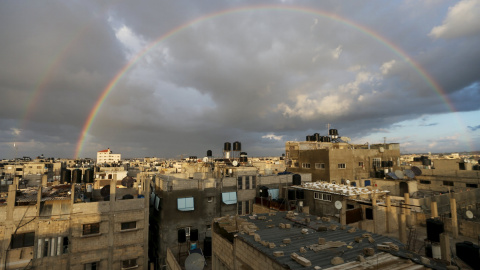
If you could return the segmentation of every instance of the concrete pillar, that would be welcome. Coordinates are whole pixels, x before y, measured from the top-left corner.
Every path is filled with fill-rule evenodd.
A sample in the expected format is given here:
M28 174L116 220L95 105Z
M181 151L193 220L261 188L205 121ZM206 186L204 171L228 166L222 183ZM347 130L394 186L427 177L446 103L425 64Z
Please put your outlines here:
M438 213L437 202L435 201L431 201L431 218L435 218L438 217Z
M340 211L340 221L341 225L346 225L346 212L347 204L345 199L343 200L342 201L342 207Z
M407 244L407 240L406 225L405 211L403 203L401 203L401 209L400 213L398 217L399 226L398 231L399 229L399 239L402 243Z
M442 260L450 262L451 261L450 242L449 236L445 233L441 233L440 236L441 255L441 258Z
M390 227L393 225L392 222L394 220L391 220L392 215L391 210L392 212L391 205L391 199L389 194L387 194L386 199L386 229L387 233L391 233L393 230L394 229Z
M454 239L458 238L458 223L457 216L456 201L454 197L452 196L450 199L450 204L452 219L452 235Z
M409 193L404 193L405 206L406 224L407 227L411 227L413 225L412 222L412 218L410 208L410 198Z
M41 180L41 185L44 187L48 186L47 185L48 176L47 174L43 174Z

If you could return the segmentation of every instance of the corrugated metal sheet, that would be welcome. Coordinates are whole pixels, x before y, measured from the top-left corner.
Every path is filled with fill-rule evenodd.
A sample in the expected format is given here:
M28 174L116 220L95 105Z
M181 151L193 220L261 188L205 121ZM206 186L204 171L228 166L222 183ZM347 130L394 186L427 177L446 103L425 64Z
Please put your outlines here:
M410 256L414 257L413 261L418 263L420 260L419 256L402 250L403 244L395 239L361 230L357 230L351 233L347 232L351 227L347 225L343 231L339 223L332 221L327 222L321 220L317 220L315 216L308 216L299 213L293 220L286 218L286 212L278 212L276 215L266 216L266 220L252 219L248 221L256 225L260 229L256 233L261 236L261 240L276 244L276 247L271 249L254 240L254 236L240 233L236 236L268 256L273 260L289 269L314 269L315 266L319 266L325 269L334 266L330 263L333 257L341 257L345 263L356 261L358 255L363 255L363 248L373 248L377 254L383 251L377 251L377 245L386 242L391 242L399 246L401 250L397 252L389 252L393 255L406 259ZM317 243L319 238L324 238L326 242L333 241L341 241L347 244L337 248L326 249L316 252L306 247ZM313 264L306 268L290 258L290 254L295 253L308 259ZM376 241L371 243L364 237L359 244L355 240L356 237L362 237L367 232ZM339 226L336 230L320 231L315 230L320 226L329 226L335 225ZM438 263L428 266L434 269L447 269L444 265ZM291 229L283 229L279 227L279 223L291 224ZM273 256L273 251L283 251L285 256L279 257ZM284 238L291 238L291 244L283 244ZM305 247L307 251L306 253L300 253L300 247ZM308 217L312 220L307 224L303 221ZM301 229L307 229L307 233L303 234ZM275 227L267 227L270 225L275 225Z

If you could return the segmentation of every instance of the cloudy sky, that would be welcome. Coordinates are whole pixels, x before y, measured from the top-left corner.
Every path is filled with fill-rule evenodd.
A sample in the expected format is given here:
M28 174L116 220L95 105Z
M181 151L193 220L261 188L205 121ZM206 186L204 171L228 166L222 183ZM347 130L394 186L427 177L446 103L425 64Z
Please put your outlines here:
M355 143L398 142L403 153L422 152L447 152L480 150L480 13L480 0L328 1L189 0L167 1L158 0L136 1L66 1L54 0L26 1L6 0L0 3L0 158L44 155L50 157L96 157L96 152L108 147L125 157L177 157L182 154L203 157L209 149L218 158L225 142L241 141L243 150L251 156L279 155L283 153L286 141L305 140L305 136L316 132L326 136L328 124Z

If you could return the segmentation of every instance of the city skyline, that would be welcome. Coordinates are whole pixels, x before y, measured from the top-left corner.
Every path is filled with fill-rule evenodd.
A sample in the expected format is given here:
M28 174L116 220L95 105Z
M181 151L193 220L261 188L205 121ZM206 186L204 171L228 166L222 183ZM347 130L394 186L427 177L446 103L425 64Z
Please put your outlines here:
M30 3L11 1L0 2L0 32L2 36L0 78L1 97L0 106L0 151L3 158L40 155L70 158L95 157L97 151L108 148L126 157L196 155L200 157L210 150L219 157L224 142L240 141L251 156L281 155L285 150L285 141L305 140L305 136L316 132L327 136L327 124L357 143L399 142L403 153L480 151L480 86L478 74L480 59L480 0L457 1L372 1L357 3L342 1L317 2L267 1L212 1L207 4L194 1L124 3L112 1L103 3L47 1Z

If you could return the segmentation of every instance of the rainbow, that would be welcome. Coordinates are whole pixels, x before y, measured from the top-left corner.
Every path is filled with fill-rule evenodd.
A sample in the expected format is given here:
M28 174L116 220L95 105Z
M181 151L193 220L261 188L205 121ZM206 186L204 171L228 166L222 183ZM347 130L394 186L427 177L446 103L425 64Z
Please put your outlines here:
M336 21L363 33L371 37L386 47L396 55L401 58L411 66L429 86L432 89L439 95L450 111L456 112L454 107L441 87L421 65L408 56L408 54L400 48L374 31L368 28L338 15L321 10L310 8L295 6L273 5L256 5L254 6L247 6L223 10L208 14L189 21L172 29L149 44L143 50L138 53L122 68L108 84L101 94L87 118L84 124L76 146L75 158L78 158L81 153L87 135L102 105L108 96L123 76L141 59L160 43L165 40L175 35L185 29L193 25L213 18L246 11L269 10L280 10L300 12L311 14Z

